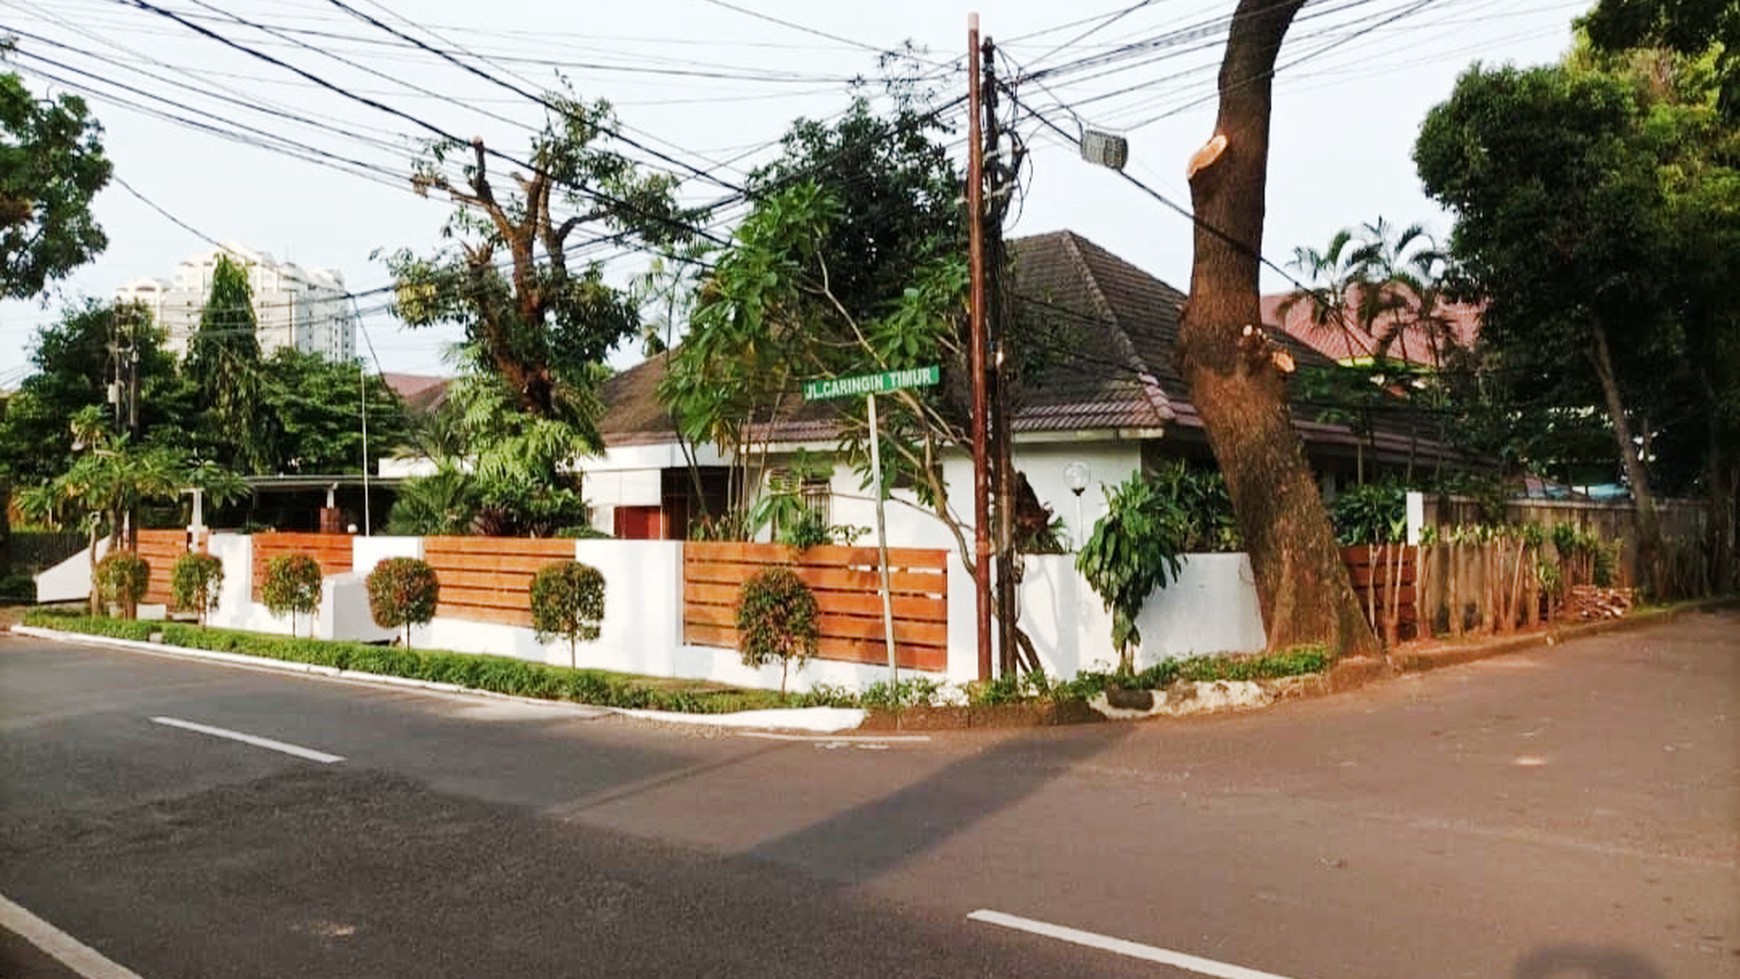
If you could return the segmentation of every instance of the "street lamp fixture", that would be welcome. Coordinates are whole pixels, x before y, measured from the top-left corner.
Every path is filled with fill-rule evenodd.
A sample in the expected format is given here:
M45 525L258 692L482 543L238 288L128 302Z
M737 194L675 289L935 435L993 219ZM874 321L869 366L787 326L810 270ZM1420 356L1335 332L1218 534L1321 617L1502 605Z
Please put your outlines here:
M1065 466L1063 473L1065 483L1075 497L1076 505L1076 525L1077 548L1085 541L1086 531L1084 523L1082 504L1082 496L1091 480L1091 470L1085 462L1073 461Z

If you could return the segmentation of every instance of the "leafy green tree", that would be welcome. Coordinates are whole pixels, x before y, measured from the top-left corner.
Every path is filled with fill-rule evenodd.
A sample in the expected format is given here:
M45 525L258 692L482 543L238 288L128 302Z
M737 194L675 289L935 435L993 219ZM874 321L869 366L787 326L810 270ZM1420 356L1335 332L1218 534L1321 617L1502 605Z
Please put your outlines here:
M67 306L58 321L39 328L30 358L33 370L13 394L0 421L0 477L9 476L19 485L39 484L65 471L78 456L69 422L86 408L112 414L106 391L115 376L117 351L135 347L139 355L140 419L145 443L173 447L188 447L192 402L177 373L173 356L163 349L163 334L151 324L143 307L86 300Z
M751 186L757 202L701 286L684 342L673 355L660 391L684 437L718 445L742 466L732 487L730 522L743 526L753 505L745 473L765 468L765 423L790 406L797 380L940 362L964 375L966 270L962 260L965 224L958 202L960 179L940 144L940 131L908 93L897 93L896 108L879 117L862 98L832 126L802 119L788 133L782 158L756 174ZM941 471L942 447L968 443L965 405L951 399L944 388L900 392L883 399L884 481L914 487L923 502L954 530L963 555L968 551L957 516L950 510ZM842 399L826 406L844 431L848 459L867 470L869 429L861 401Z
M535 630L540 643L559 637L569 645L571 667L577 667L577 642L595 640L600 636L605 607L606 579L598 569L578 561L562 561L545 566L534 575L530 588L529 603Z
M1740 6L1729 0L1601 0L1578 24L1596 48L1611 52L1642 48L1663 48L1685 56L1714 55L1715 81L1719 96L1717 105L1730 124L1740 117Z
M107 534L112 548L119 548L126 515L149 503L177 501L182 488L200 487L216 505L229 501L246 490L240 479L213 464L191 464L184 450L150 443L135 444L125 435L118 436L109 431L102 408L87 407L74 416L71 427L80 453L64 472L45 482L18 490L17 505L26 517L53 527L78 526L88 534L90 556L95 563L98 541Z
M213 272L211 289L197 328L189 342L184 372L197 391L198 403L206 418L205 426L220 461L237 470L252 473L266 472L270 469L269 434L263 425L261 352L251 290L245 265L221 253Z
M114 551L97 562L92 571L93 599L107 605L118 605L124 619L136 618L138 604L147 590L149 581L149 563L130 551Z
M273 614L290 616L293 637L295 633L296 616L300 614L312 616L319 606L322 596L323 573L318 561L308 554L286 554L273 557L268 561L264 579L261 584L261 600Z
M103 250L108 240L90 212L91 198L109 182L112 168L100 144L101 126L90 117L83 99L67 93L52 99L39 98L13 73L0 74L0 298L30 299L40 295L49 282L58 281Z
M1450 100L1428 113L1414 155L1427 191L1457 215L1450 245L1462 271L1486 302L1482 341L1505 352L1507 369L1533 372L1541 391L1560 404L1587 403L1591 385L1603 405L1636 507L1640 550L1647 562L1662 547L1654 496L1637 441L1639 419L1632 398L1644 377L1669 370L1675 355L1672 335L1661 328L1663 242L1660 217L1665 202L1656 171L1657 159L1638 139L1638 107L1631 87L1610 76L1558 67L1486 69L1478 65L1462 75Z
M566 426L572 452L596 449L598 365L617 343L637 332L640 322L632 297L604 281L602 265L595 260L571 266L574 233L600 231L663 246L687 237L689 216L673 203L674 179L667 175L644 175L629 159L603 145L603 133L615 125L609 105L554 93L546 97L554 107L531 146L529 173L515 173L518 194L501 194L490 179L491 152L479 139L467 147L450 143L431 143L412 180L417 191L443 193L458 206L442 234L462 244L425 258L405 249L386 259L397 280L397 310L410 326L452 323L464 327L474 369L496 380L500 399L518 413ZM450 157L463 158L459 175L451 174ZM496 264L504 251L511 263L505 271Z
M781 665L781 694L785 694L790 666L795 662L800 668L818 651L820 638L819 609L814 593L789 567L767 567L752 574L741 587L736 615L741 661L754 668L777 660Z
M176 607L195 612L200 628L205 626L209 611L217 607L224 576L223 561L212 555L200 552L188 552L178 557L171 571L171 593Z
M433 567L418 558L395 557L380 561L365 579L372 619L382 628L404 628L403 640L406 647L410 648L412 627L432 620L438 608L440 584Z
M261 428L266 435L268 464L272 472L355 473L363 468L361 416L365 397L367 405L368 445L371 455L386 455L409 439L409 424L404 405L379 375L362 375L354 363L330 361L320 356L282 348L265 361L259 389Z

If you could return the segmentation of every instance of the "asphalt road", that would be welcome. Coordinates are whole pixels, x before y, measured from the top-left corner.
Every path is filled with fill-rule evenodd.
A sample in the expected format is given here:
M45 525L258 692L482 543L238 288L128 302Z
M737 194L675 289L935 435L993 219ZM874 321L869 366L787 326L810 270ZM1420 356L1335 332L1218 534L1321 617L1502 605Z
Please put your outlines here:
M430 695L19 638L0 639L0 895L143 979L215 976L1064 976L1499 977L1503 979L1657 979L1740 975L1740 615L1731 611L1417 676L1341 696L1206 720L936 736L927 741L780 740L679 729L579 710ZM76 974L0 928L0 975L36 979ZM223 728L340 758L322 762L152 719ZM1097 948L1010 927L1075 929Z

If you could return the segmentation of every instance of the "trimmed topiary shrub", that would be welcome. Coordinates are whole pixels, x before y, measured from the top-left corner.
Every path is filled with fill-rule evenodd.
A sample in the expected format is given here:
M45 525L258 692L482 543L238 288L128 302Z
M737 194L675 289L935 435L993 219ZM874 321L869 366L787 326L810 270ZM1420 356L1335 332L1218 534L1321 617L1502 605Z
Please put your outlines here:
M224 579L224 570L221 560L209 554L189 552L176 559L171 572L171 590L175 607L196 613L198 626L204 628L209 610L217 608L220 590Z
M130 551L114 551L99 561L93 571L93 585L102 603L119 606L123 618L132 619L136 617L137 605L144 595L148 585L149 563Z
M541 568L533 578L530 589L530 610L539 642L547 642L556 637L564 638L569 645L571 666L577 667L577 641L595 641L600 634L605 602L606 579L598 569L577 561L560 561Z
M816 654L819 641L819 611L815 596L790 568L772 567L756 572L741 587L736 617L740 658L746 666L756 667L777 660L781 663L781 694L785 692L789 668L794 660L801 669L806 660Z
M396 557L381 561L366 579L371 614L376 624L383 628L404 628L404 646L411 647L411 627L431 621L435 613L439 597L439 582L434 569L427 563L416 558Z
M314 558L305 554L288 554L271 558L268 562L261 590L262 601L274 615L290 615L292 636L296 635L296 614L313 615L320 603L322 588L322 569ZM313 624L311 620L309 632L312 636Z

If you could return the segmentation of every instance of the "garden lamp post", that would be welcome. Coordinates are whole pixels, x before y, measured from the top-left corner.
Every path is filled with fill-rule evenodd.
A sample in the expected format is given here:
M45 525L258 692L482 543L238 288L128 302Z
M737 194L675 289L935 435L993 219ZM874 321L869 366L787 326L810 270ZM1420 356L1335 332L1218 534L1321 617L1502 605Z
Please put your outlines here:
M1075 461L1065 466L1063 473L1065 482L1075 498L1076 512L1076 546L1079 551L1086 538L1083 514L1082 496L1091 479L1091 470L1085 462Z

